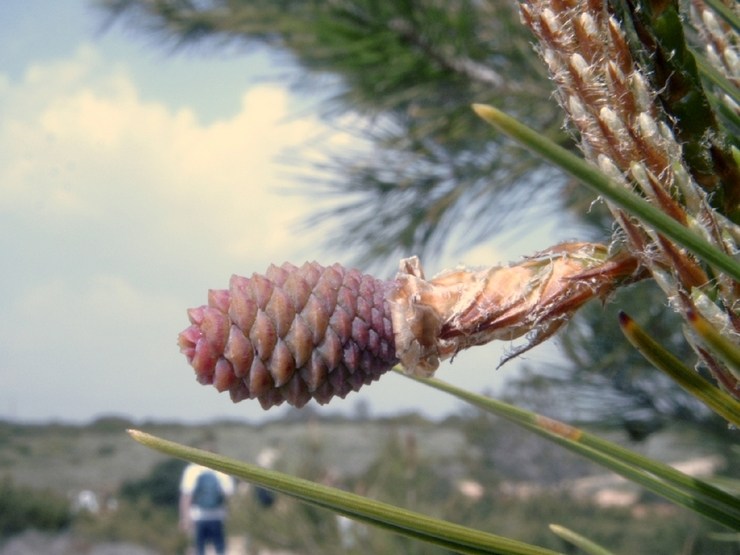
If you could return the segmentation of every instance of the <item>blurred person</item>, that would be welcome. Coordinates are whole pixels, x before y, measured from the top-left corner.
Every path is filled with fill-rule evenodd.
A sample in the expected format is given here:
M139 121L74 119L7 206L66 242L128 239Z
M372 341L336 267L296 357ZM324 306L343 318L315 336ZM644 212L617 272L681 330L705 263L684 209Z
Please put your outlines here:
M273 447L266 447L260 451L256 460L257 464L263 468L270 470L274 469L275 464L280 455L279 450ZM260 507L265 509L269 508L275 503L276 497L275 493L271 490L255 485L253 488L254 493L257 503Z
M224 555L226 545L225 528L224 524L228 513L227 501L234 491L234 481L230 476L191 462L184 470L180 484L180 501L179 505L180 525L181 529L192 537L195 547L196 555L204 555L207 544L211 543L218 555Z

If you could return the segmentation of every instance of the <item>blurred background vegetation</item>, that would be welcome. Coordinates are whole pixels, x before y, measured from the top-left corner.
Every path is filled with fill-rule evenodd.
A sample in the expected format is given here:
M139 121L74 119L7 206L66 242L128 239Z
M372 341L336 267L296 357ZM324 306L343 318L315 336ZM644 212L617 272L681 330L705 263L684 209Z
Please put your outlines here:
M185 444L211 443L217 452L254 463L264 447L278 450L276 469L460 523L563 551L567 547L542 524L553 521L583 531L620 553L668 554L737 553L737 543L723 542L719 526L609 475L596 465L485 413L469 409L436 423L412 414L383 419L367 419L360 409L355 417L318 417L309 410L295 411L291 417L256 426L243 422L218 422L206 425L138 423L138 427ZM118 418L103 418L87 426L0 424L0 554L30 552L17 550L28 543L30 530L42 531L47 539L40 551L52 555L94 553L99 545L126 545L132 554L184 553L188 540L177 527L177 491L184 462L132 444L123 431L134 423ZM449 553L440 549L385 532L339 519L332 513L279 495L271 507L261 507L251 486L241 482L231 503L228 533L238 553L279 551L297 554ZM656 458L671 462L689 462L726 481L739 479L740 455L720 430L716 434L694 424L676 423L636 444L622 428L588 425L599 434Z

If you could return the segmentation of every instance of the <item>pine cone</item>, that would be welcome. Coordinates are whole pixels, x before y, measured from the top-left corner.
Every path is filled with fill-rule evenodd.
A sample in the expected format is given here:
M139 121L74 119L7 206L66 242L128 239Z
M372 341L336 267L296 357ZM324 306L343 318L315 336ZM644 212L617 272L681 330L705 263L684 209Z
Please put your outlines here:
M442 360L453 358L458 351L497 339L509 341L529 334L530 342L514 352L521 353L554 334L582 304L594 297L604 298L619 285L645 277L634 257L623 253L610 254L606 246L589 243L560 244L516 264L471 270L455 268L426 281L420 261L415 257L401 260L395 280L381 281L338 264L328 267L309 262L299 268L287 263L248 278L232 276L229 290L210 290L207 305L187 311L192 325L179 335L179 344L201 383L214 385L219 391L229 390L233 401L257 398L265 409L285 402L300 408L313 398L323 405L335 396L342 397L375 380L400 361L406 372L418 376L432 376Z
M303 406L312 398L324 405L334 396L342 397L375 380L397 363L389 306L385 299L390 284L337 264L326 268L314 262L299 267L286 263L280 267L271 266L264 275L255 274L250 278L232 276L228 290L210 290L207 305L188 310L188 315L192 325L180 333L178 344L195 370L199 383L214 385L219 391L229 390L233 402L257 398L265 409L287 402L297 407Z

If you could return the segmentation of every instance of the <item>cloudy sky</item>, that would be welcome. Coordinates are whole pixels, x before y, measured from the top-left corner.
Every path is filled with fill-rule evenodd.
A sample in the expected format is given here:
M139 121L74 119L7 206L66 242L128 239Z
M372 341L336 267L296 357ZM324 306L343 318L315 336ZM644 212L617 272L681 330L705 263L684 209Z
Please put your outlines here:
M225 287L232 273L262 272L270 262L317 260L326 263L350 261L353 253L325 253L316 246L321 230L312 235L295 233L296 223L316 207L311 198L281 194L278 189L295 185L277 157L318 137L339 142L349 139L328 129L305 108L312 100L292 96L274 74L274 68L289 72L288 61L271 53L202 52L172 53L151 39L117 27L102 34L102 18L83 1L4 0L0 6L0 359L0 418L36 421L51 419L79 422L110 413L138 419L262 418L265 414L255 402L232 405L227 396L196 384L191 370L175 345L177 333L187 325L185 308L205 303L206 289ZM362 398L374 414L413 410L439 416L459 407L454 401L393 374L328 408L350 412ZM497 387L508 370L494 371L502 346L486 347L443 367L437 376L478 391ZM488 245L451 262L475 264L515 257L510 251ZM529 356L545 359L553 353L545 348Z

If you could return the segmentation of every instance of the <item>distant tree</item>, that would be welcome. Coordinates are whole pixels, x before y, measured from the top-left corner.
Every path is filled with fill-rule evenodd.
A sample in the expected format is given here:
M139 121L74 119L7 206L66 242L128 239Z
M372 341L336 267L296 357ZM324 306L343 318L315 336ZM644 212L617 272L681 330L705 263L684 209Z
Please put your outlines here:
M90 423L89 428L93 431L104 433L118 433L134 426L133 422L129 419L125 417L113 415L105 415L97 418Z
M179 485L183 471L186 465L184 461L170 458L157 463L148 475L138 480L129 480L123 483L120 489L120 494L122 498L134 501L145 499L150 500L153 505L177 509L179 498Z
M72 512L68 501L62 496L49 491L18 485L7 478L0 479L0 541L29 528L54 532L65 528L72 522Z

